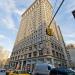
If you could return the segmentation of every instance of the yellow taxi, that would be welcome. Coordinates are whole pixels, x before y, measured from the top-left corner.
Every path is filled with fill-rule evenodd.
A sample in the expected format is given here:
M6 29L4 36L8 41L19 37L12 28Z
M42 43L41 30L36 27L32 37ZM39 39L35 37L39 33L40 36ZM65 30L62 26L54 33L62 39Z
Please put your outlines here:
M16 71L14 71L12 75L30 75L30 74L24 71L18 70Z
M6 75L13 75L13 71L9 70L7 72L6 70Z

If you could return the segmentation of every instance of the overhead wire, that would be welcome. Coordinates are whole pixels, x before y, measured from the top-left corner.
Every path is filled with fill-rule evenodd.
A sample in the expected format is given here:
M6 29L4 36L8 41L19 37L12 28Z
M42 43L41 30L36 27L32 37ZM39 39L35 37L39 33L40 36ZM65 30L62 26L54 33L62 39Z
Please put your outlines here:
M57 0L55 0L54 2L53 9L53 13L55 11L57 3Z
M51 21L50 22L49 26L48 26L49 28L52 23L54 19L61 7L64 2L64 0L62 0L62 1L59 6L54 15Z

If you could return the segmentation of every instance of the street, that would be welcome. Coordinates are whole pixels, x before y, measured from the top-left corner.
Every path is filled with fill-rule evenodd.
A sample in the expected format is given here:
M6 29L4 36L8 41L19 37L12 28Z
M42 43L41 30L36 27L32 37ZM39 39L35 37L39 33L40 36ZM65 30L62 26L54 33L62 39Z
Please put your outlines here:
M6 75L6 72L0 72L0 75Z
M7 75L5 73L1 73L0 71L0 75Z

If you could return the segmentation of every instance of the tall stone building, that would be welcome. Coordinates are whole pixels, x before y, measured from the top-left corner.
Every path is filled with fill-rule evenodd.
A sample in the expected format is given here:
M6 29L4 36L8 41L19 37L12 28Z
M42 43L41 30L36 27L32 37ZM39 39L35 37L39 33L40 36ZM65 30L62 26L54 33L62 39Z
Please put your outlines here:
M74 68L75 70L75 44L70 44L66 46L66 49L68 61L69 67Z
M53 36L48 36L46 33L46 29L48 26L53 16L51 15L53 15L52 12L52 7L48 0L35 0L35 2L23 13L21 21L19 30L17 36L14 46L11 56L10 65L11 67L16 68L18 63L19 65L19 69L25 69L23 68L27 65L31 65L32 69L34 65L34 64L39 63L49 63L56 66L60 64L63 66L66 65L65 54L64 55L65 51L65 47L63 42L62 35L58 26L57 26L55 21L53 21L53 24L52 22L51 27L53 31Z

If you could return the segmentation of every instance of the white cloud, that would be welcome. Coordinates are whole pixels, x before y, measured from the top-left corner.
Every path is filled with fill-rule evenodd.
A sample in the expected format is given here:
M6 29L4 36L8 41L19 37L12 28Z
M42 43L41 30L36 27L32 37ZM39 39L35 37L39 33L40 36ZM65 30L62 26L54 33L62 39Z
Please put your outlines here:
M65 38L66 37L70 37L71 38L75 37L75 33L73 32L66 32L68 33L64 33Z
M15 39L14 41L12 40L8 37L2 34L0 34L0 49L3 48L4 48L3 51L5 48L8 53L9 51L9 57L11 53L14 45L14 43ZM1 48L1 46L2 46L2 47Z
M75 33L73 32L66 32L68 33L64 33L64 39L66 43L67 44L71 44L69 43L75 44Z
M1 0L0 3L0 9L2 10L1 13L5 13L0 17L0 25L3 25L9 29L13 29L11 30L15 31L13 30L17 31L17 29L14 21L12 17L13 12L14 13L17 13L19 17L20 15L20 13L18 12L20 12L16 6L14 0Z
M9 38L5 36L6 35L0 34L0 40L4 39L2 40L7 39Z
M14 41L11 41L10 38L9 38L6 36L2 34L0 34L0 40L3 41L1 40L6 40L11 44L12 42L12 45Z
M66 5L65 3L66 7L65 7L67 11L65 12L69 13L73 11L74 9L75 11L75 1L73 0L74 1L70 0L66 0Z
M27 9L23 9L19 10L14 11L21 16L25 11Z
M15 30L16 28L15 29L15 24L11 17L12 16L9 16L2 19L2 21L3 25L10 29L11 29Z
M29 1L25 0L0 0L0 10L1 10L0 14L4 13L3 14L2 16L1 14L0 21L0 25L2 25L8 28L8 29L12 29L13 31L17 31L16 23L15 23L13 18L12 17L13 12L15 15L16 13L18 17L19 15L19 19L20 17L25 10L25 8L20 9L18 8L17 7L17 3L22 4L22 3L25 4L28 2L30 5L30 2L33 2L35 0L27 0Z
M15 0L1 0L0 3L0 8L3 9L6 13L7 11L7 15L9 12L9 16L12 12L16 12L14 11L18 10L14 1Z
M1 34L0 35L0 40L5 39L5 36Z
M75 44L75 41L71 39L72 40L65 40L65 41L67 45L70 44Z
M9 41L8 42L10 46L12 44L13 46L13 44L11 40L9 40L11 39L6 36L2 34L0 34L0 45L1 43L1 42L5 41ZM14 41L13 40L13 42L14 42Z

